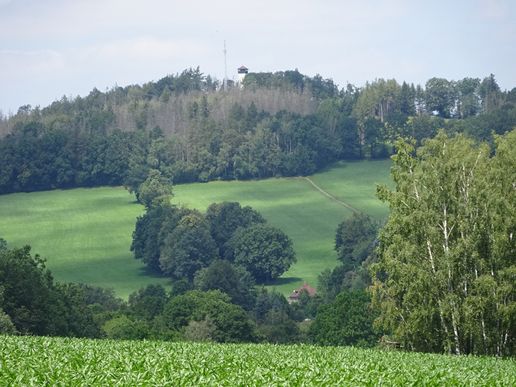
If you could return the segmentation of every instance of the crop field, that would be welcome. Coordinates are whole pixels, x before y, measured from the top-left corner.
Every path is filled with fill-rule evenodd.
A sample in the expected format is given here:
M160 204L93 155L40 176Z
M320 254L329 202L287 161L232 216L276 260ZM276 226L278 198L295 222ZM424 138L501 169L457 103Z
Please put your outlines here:
M148 283L167 283L167 279L148 276L141 262L134 260L129 250L136 217L143 212L143 207L135 203L134 197L121 188L101 188L64 190L4 195L0 197L0 237L6 239L11 247L30 244L34 251L47 259L47 264L58 281L82 282L114 289L119 296L124 297ZM375 198L375 184L389 182L390 161L362 161L349 163L338 163L334 167L308 178L285 178L254 181L239 181L186 184L174 186L173 202L204 211L210 203L224 201L238 201L244 205L249 205L261 212L270 223L286 232L293 240L298 262L273 285L285 295L305 281L316 287L318 274L326 268L332 268L337 264L336 255L333 249L335 231L338 224L352 213L352 208L365 212L378 219L386 217L389 210Z
M516 382L516 362L512 359L465 357L358 349L351 347L317 347L306 345L228 344L156 342L152 341L122 341L6 336L0 338L0 379L3 385L17 386L66 385L110 385L131 386L154 385L186 386L195 385L255 386L270 385L348 385L352 386L371 385L398 386L402 385L463 386L514 386Z

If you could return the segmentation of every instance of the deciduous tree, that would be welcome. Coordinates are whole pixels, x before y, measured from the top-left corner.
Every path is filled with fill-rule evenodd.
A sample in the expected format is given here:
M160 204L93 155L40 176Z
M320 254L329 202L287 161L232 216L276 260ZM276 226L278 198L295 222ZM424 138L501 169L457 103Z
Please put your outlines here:
M197 271L209 265L217 256L216 245L210 234L208 224L201 214L193 211L192 213L183 217L171 233L164 239L159 258L161 270L166 274L178 278L186 278L191 281Z
M165 203L169 202L172 195L172 184L163 176L159 170L150 170L147 179L139 186L137 196L138 200L148 208L159 203L160 200Z
M294 251L292 246L292 242L285 233L274 227L266 225L258 224L247 228L238 230L233 236L229 244L232 252L231 256L235 264L242 266L252 274L257 281L264 282L277 278L285 272L296 260Z
M373 300L381 312L378 324L389 331L407 348L422 351L506 355L514 352L516 326L514 317L516 308L514 280L516 271L515 255L516 205L516 174L514 166L516 161L516 129L506 135L497 139L496 154L490 158L491 151L487 145L476 146L473 141L462 136L450 138L441 132L435 139L427 141L416 153L411 144L400 141L392 170L395 190L391 191L384 187L379 189L379 197L390 204L391 211L389 219L380 236L379 263L374 266Z
M361 213L354 213L351 217L340 223L337 229L335 241L335 248L338 258L343 264L345 271L356 269L369 255L373 249L378 227L368 215Z

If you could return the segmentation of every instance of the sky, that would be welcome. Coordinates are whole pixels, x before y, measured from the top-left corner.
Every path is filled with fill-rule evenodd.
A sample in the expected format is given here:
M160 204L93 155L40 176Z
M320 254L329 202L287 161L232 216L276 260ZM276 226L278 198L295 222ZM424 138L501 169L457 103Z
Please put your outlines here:
M16 112L19 106L27 104L43 107L62 97L85 96L95 87L102 91L117 85L141 84L199 66L202 72L221 80L224 76L224 40L227 47L227 70L229 79L236 78L236 69L243 64L252 72L271 72L298 69L302 74L331 78L342 88L349 82L359 87L379 77L423 84L431 77L442 77L455 80L470 77L483 78L493 72L502 90L516 88L516 0L478 0L432 1L410 0L237 0L200 1L196 0L0 0L0 110L5 115Z

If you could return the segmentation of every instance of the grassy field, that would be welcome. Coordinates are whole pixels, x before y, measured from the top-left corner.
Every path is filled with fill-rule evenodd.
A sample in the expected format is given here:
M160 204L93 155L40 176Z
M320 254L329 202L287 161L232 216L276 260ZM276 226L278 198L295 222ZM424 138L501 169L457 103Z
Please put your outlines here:
M47 258L49 267L58 280L90 283L95 285L114 288L118 295L124 297L145 284L157 282L166 284L166 279L147 276L141 262L134 260L129 250L136 217L143 212L143 208L134 202L134 198L121 188L94 188L6 195L0 196L0 236L7 240L11 247L30 244L35 252ZM315 286L317 276L323 269L335 266L337 262L333 247L335 230L339 222L351 214L350 206L380 219L387 215L387 208L375 198L375 183L388 183L390 161L365 161L349 163L340 163L329 169L309 178L319 189L305 178L286 178L255 181L243 181L200 183L174 186L174 203L204 210L210 203L224 201L238 201L259 210L271 224L280 228L292 238L298 261L275 285L278 290L286 294L305 281Z
M129 249L136 217L143 212L143 208L134 202L134 198L122 188L95 188L23 193L0 196L0 236L8 241L10 247L19 247L25 244L31 245L33 253L37 253L46 258L48 266L58 281L82 282L115 289L117 294L124 297L140 287L150 283L160 282L166 284L165 280L147 275L141 262L134 259Z
M225 201L238 201L243 205L249 205L261 212L270 223L286 232L293 241L298 261L279 281L275 288L286 294L305 281L313 286L317 285L317 276L324 268L333 267L337 264L336 255L333 248L336 228L339 223L351 214L351 210L337 201L323 194L303 178L283 178L256 181L214 182L203 184L189 184L176 186L174 202L205 211L209 203ZM373 162L341 163L325 172L312 176L311 180L326 192L340 200L350 204L355 208L378 218L387 217L388 210L375 196L375 183L388 182L389 161L375 161Z
M379 220L385 219L388 215L388 207L377 199L375 195L377 184L391 184L389 175L391 163L389 159L380 161L364 161L352 163L346 162L341 162L336 164L325 172L314 175L310 178L318 185L338 199L343 201L353 207Z
M512 359L500 359L493 357L466 357L360 349L349 347L317 347L306 345L276 346L278 345L175 343L144 341L121 341L8 336L0 338L0 379L3 385L17 386L66 385L169 386L244 386L282 385L309 386L370 386L374 385L397 386L514 386L516 382L516 362Z

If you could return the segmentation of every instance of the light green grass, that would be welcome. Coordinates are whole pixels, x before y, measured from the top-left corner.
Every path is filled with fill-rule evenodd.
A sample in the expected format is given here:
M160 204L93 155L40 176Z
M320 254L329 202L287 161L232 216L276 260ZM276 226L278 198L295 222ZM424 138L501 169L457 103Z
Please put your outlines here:
M124 297L140 287L150 283L167 283L165 279L157 278L147 275L141 262L134 259L129 249L136 217L143 212L143 207L134 203L134 197L122 188L96 188L86 189L60 190L6 195L0 196L0 236L8 241L9 247L20 247L26 244L31 245L32 251L47 259L47 265L57 280L63 281L87 283L115 289L118 295Z
M12 247L30 244L35 252L48 259L48 266L58 280L89 283L95 285L114 288L118 295L124 297L145 284L156 282L167 284L166 279L147 276L140 261L134 260L129 250L136 217L143 212L143 208L134 202L134 198L121 188L93 188L6 195L0 196L0 236L7 240ZM213 202L238 201L243 205L249 205L261 212L270 224L280 228L292 238L298 261L273 287L286 295L305 281L316 287L318 274L324 269L333 267L338 263L333 248L335 231L338 223L350 215L351 210L317 190L305 178L282 178L256 181L241 181L200 183L179 185L175 186L173 202L203 211ZM389 161L371 161L366 162L340 163L324 172L310 177L321 189L356 208L378 218L386 217L387 209L375 197L375 183L388 182Z
M306 345L229 344L173 343L168 342L92 340L37 337L0 337L0 379L5 386L31 386L54 385L79 386L318 386L514 386L516 382L516 362L512 359L500 359L493 357L468 357L358 349L351 347L318 347Z
M390 172L391 160L376 160L374 161L339 162L325 172L317 174L311 177L312 181L337 198L347 203L360 211L364 212L378 220L384 220L388 215L388 207L376 198L376 184L382 184L391 185Z

